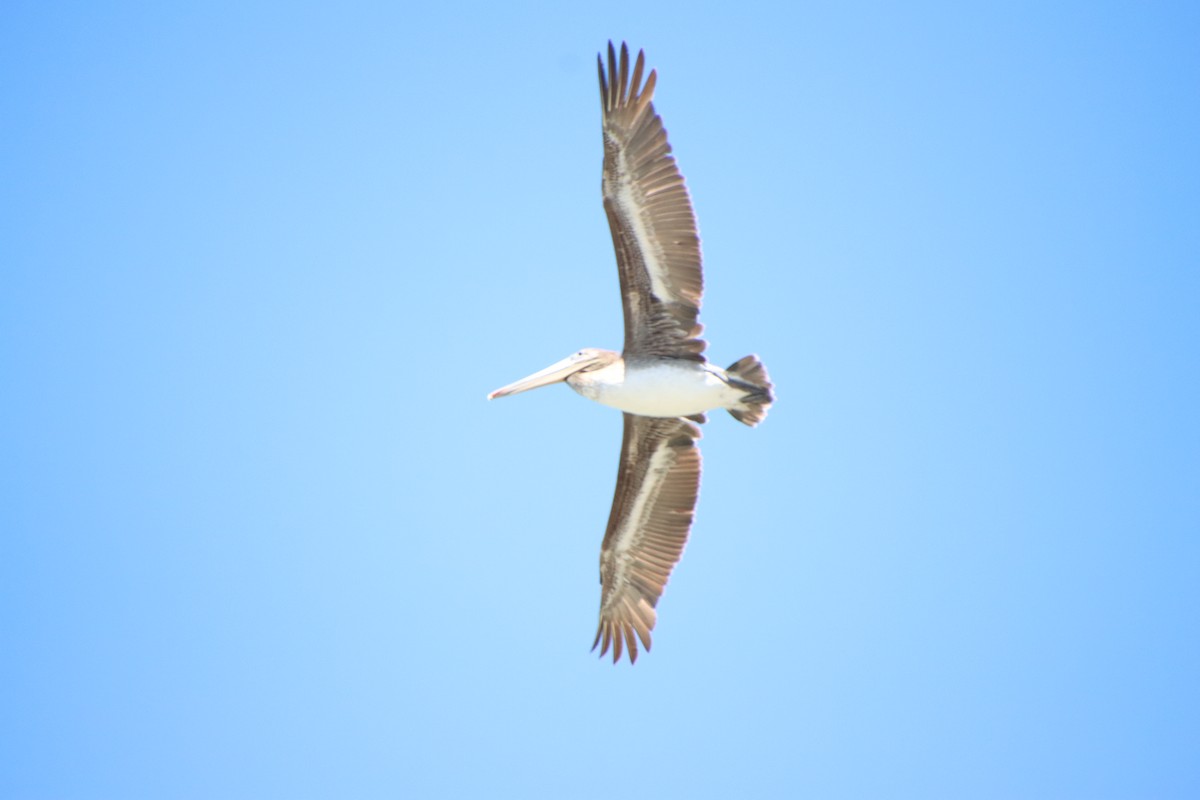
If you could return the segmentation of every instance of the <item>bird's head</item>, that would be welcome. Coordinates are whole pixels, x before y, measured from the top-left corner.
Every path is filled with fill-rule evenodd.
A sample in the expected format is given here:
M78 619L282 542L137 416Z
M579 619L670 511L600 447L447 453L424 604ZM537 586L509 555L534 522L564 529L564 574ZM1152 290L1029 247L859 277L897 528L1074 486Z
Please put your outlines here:
M489 400L522 392L565 380L577 373L598 369L611 363L620 357L616 352L595 348L585 348L533 374L491 392L488 396Z

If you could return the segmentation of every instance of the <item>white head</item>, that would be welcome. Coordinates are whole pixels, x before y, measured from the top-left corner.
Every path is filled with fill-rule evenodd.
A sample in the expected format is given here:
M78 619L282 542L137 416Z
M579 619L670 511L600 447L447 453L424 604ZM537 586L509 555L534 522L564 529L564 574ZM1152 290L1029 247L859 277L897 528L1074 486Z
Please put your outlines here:
M567 380L571 375L600 368L611 363L620 357L617 352L595 348L585 348L535 373L494 391L487 396L489 400L522 392L550 384Z

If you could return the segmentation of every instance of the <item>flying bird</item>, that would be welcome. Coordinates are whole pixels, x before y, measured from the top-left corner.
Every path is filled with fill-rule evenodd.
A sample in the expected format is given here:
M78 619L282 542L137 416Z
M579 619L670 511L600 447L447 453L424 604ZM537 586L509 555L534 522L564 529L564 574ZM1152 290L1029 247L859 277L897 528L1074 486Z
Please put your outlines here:
M607 63L598 55L604 153L602 191L616 256L624 314L625 339L623 353L587 347L544 369L490 393L489 400L564 381L582 396L624 412L624 431L616 489L600 556L601 608L593 651L600 645L602 658L612 646L614 664L621 658L624 643L632 664L638 656L637 639L649 651L658 601L686 543L697 500L702 460L697 444L705 412L722 407L746 426L761 423L774 399L767 370L755 355L745 356L724 370L707 362L698 317L703 289L700 240L687 188L673 157L664 127L652 103L657 74L652 70L643 84L644 53L639 51L631 73L628 46L621 44L619 59L610 41Z

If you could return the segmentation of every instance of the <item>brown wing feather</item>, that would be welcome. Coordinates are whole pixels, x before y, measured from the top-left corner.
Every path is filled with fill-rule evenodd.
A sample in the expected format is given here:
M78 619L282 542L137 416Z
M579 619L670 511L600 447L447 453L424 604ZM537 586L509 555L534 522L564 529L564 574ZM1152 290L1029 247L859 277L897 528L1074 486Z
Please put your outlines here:
M638 638L648 651L656 618L655 608L672 570L681 557L692 521L700 483L701 457L696 442L702 435L696 426L681 418L656 418L625 414L621 458L613 504L600 555L601 606L599 624L593 649L600 644L603 657L612 645L614 663L621 658L623 647L627 647L631 663L636 661Z
M665 129L651 102L657 75L651 71L643 87L644 55L640 50L630 76L628 47L622 43L619 60L610 41L607 74L603 60L597 57L603 115L604 160L602 186L605 206L618 263L625 320L625 353L703 360L704 341L699 338L702 328L698 322L703 286L700 243L695 217L685 183L675 162Z

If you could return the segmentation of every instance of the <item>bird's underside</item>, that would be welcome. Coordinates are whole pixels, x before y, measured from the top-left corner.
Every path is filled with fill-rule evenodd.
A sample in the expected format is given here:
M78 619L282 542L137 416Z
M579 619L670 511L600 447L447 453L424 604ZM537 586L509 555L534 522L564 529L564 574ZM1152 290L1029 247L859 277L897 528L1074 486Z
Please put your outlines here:
M750 427L760 423L774 398L768 373L756 356L747 356L723 370L706 362L698 317L703 293L700 242L690 198L652 101L657 76L652 70L643 82L644 56L640 51L631 68L628 48L622 43L619 56L610 41L607 62L598 58L604 152L602 191L617 261L625 323L625 344L623 353L587 348L529 376L490 393L492 399L563 381L585 397L623 410L624 429L616 489L600 556L601 607L594 645L602 657L612 649L614 664L626 652L631 663L637 660L638 642L649 651L660 597L686 545L697 502L701 474L700 429L704 411L722 407Z

